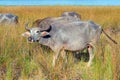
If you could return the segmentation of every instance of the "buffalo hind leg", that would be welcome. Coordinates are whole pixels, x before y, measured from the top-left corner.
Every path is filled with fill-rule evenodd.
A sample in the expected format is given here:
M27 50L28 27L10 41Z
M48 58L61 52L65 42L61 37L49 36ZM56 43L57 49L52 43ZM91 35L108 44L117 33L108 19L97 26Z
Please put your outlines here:
M88 68L92 63L92 61L94 57L93 46L89 45L88 46L89 57L88 66L87 64Z

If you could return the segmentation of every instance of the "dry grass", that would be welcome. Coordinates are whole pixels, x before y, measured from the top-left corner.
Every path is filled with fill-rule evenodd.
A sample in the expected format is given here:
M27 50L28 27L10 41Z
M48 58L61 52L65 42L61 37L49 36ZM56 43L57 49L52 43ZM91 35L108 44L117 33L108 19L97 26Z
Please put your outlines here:
M118 44L117 46L105 38L103 34L101 37L101 41L96 48L95 54L95 58L93 62L93 65L89 68L85 67L87 63L83 61L85 60L75 62L73 57L71 53L68 54L68 64L63 69L63 61L61 57L60 57L58 62L55 68L53 68L51 64L52 62L52 55L54 54L49 48L42 46L38 46L40 45L36 43L32 44L27 43L26 39L21 36L21 34L25 31L24 26L24 24L28 21L32 22L37 19L52 16L52 17L59 16L60 16L62 12L67 11L74 11L82 15L82 20L92 20L97 23L98 23L105 29L110 27L114 27L115 28L120 27L120 7L89 7L81 6L83 7L71 6L63 6L65 7L57 6L40 6L28 6L30 7L22 6L0 6L0 13L11 13L15 14L19 16L19 23L16 27L12 26L0 26L0 80L120 80L120 36L119 34L115 35L111 35L113 38L117 40Z

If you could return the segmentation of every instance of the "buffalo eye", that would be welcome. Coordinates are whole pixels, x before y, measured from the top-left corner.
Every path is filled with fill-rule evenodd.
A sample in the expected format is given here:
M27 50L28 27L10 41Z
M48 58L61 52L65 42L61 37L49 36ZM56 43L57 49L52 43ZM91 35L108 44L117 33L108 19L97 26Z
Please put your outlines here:
M36 31L36 33L40 33L40 31Z

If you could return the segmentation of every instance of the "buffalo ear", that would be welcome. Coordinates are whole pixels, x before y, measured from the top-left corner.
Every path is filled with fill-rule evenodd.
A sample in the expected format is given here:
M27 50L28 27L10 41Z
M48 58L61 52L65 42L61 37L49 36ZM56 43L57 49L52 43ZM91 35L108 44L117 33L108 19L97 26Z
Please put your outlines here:
M22 34L22 36L27 37L29 37L31 35L30 32L26 32Z
M44 37L50 34L48 33L50 32L44 31L42 33L41 31L41 36Z

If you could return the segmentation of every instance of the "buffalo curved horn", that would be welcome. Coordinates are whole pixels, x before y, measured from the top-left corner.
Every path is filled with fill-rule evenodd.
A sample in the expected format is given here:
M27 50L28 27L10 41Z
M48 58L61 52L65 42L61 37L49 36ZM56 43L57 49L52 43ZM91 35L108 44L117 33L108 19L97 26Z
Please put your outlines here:
M28 26L28 21L25 25L25 29L28 31L30 31L30 28Z

